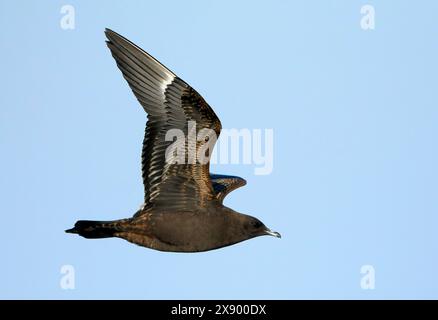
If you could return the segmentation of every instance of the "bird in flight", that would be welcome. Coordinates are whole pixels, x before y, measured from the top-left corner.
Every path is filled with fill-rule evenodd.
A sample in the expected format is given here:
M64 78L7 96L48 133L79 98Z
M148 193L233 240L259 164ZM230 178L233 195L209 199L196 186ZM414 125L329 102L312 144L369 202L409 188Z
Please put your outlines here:
M223 205L224 198L232 191L247 184L243 178L225 175L209 174L209 156L212 152L207 150L203 161L186 161L194 151L196 155L209 142L212 149L221 131L221 124L219 119L204 99L190 86L149 54L127 39L111 30L106 29L107 44L118 66L140 104L148 114L142 153L142 174L145 194L144 205L130 218L111 221L95 221L81 220L76 222L73 228L65 231L90 239L116 237L121 238L138 245L157 250L171 252L199 252L220 248L263 235L270 235L280 238L280 234L269 229L257 218L237 212ZM194 128L189 123L196 123L195 131L199 134L192 145L185 140L174 148L175 142L166 138L166 134L174 128L186 133ZM182 157L178 150L189 154Z

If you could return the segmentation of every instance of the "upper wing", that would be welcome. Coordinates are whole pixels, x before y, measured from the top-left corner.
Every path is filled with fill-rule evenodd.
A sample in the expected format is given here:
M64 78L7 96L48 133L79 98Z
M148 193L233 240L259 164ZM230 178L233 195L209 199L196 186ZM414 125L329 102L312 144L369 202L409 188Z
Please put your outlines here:
M142 153L142 171L145 190L145 207L152 207L164 206L169 209L182 210L203 206L204 202L215 198L209 173L209 161L202 163L189 163L186 155L201 148L205 140L195 141L194 145L186 142L189 128L189 121L196 121L196 134L202 129L210 129L217 136L211 137L212 149L221 129L221 123L212 109L196 91L150 55L128 40L113 31L106 29L107 44L119 67L137 99L148 114ZM166 141L166 133L173 129L180 129L185 135L185 142L183 146L185 152L184 163L175 163L176 155L168 150L175 141Z
M234 190L247 184L246 180L240 177L234 176L212 174L210 175L214 190L216 194L216 198L223 203L223 200L226 196L228 194Z

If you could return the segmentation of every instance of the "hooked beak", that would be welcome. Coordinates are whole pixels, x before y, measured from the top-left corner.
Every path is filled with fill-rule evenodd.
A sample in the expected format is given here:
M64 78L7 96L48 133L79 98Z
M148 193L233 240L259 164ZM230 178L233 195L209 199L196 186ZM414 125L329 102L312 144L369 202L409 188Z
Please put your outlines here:
M265 233L268 235L275 236L273 237L281 238L281 234L277 232L273 231L269 229L268 229L264 231L266 232Z

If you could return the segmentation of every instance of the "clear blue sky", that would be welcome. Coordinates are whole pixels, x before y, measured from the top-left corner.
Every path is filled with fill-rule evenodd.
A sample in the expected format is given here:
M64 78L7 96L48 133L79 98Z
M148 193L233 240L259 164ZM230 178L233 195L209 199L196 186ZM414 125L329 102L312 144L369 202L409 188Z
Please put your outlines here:
M230 298L288 299L293 298L438 298L438 174L437 1L215 1L4 1L0 1L0 128L1 166L0 193L1 229L0 298L54 298L58 299L97 298ZM274 128L274 170L270 176L254 176L254 165L216 165L212 171L239 175L246 178L249 184L230 195L225 203L236 210L257 216L269 226L281 232L284 238L262 237L227 248L199 254L162 253L133 245L119 239L89 240L63 233L78 219L105 220L131 216L143 200L143 190L140 174L140 151L146 115L127 86L104 42L104 27L115 30L143 47L199 91L214 108L226 128ZM376 30L362 31L360 8L367 3L375 6ZM76 8L76 29L60 29L61 6L70 3ZM60 285L61 265L75 266L75 290L63 290ZM362 264L375 267L375 290L363 290L360 286Z

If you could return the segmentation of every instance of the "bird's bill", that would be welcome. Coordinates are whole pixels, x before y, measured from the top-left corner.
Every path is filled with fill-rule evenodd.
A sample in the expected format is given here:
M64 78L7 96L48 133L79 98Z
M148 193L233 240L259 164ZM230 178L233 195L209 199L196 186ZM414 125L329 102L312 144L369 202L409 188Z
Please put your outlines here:
M266 232L265 233L268 235L275 236L273 237L281 238L281 234L278 232L273 231L269 229L268 229L264 231Z

